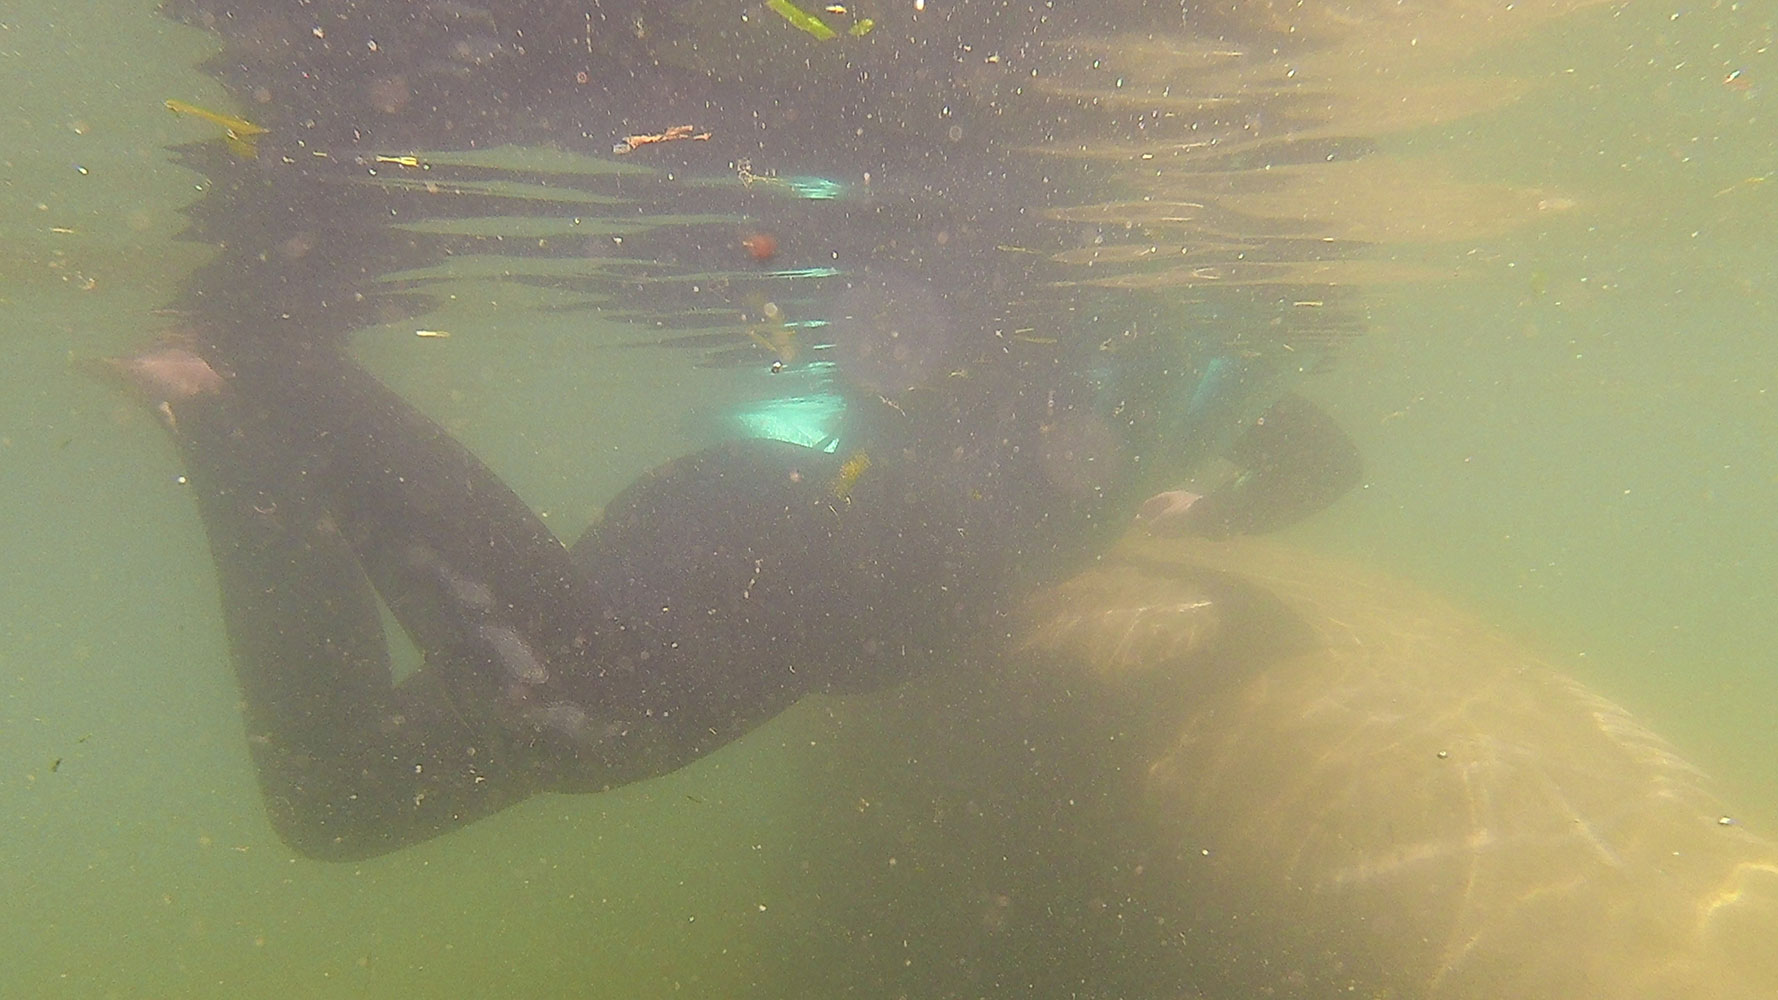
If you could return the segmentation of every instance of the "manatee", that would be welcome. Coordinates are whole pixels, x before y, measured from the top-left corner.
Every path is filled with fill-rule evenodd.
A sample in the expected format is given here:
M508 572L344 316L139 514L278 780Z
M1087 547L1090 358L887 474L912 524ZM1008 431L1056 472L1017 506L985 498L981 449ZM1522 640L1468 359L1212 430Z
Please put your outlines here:
M1015 664L1039 685L1091 692L1068 703L1074 726L1127 741L1124 815L1138 817L1125 834L1147 858L1143 890L1168 899L1172 929L1191 944L1177 995L1458 998L1748 998L1778 996L1778 845L1744 825L1705 775L1627 711L1567 676L1551 661L1430 594L1285 545L1248 537L1230 541L1126 542L1117 557L1039 597Z

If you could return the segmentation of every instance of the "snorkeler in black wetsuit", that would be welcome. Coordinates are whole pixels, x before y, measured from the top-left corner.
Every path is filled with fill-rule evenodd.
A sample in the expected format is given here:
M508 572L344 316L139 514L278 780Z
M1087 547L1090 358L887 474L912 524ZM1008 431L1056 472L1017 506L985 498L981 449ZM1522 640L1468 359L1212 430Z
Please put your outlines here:
M604 520L569 550L466 449L341 354L310 348L212 366L184 348L160 348L132 362L137 383L153 395L182 449L217 564L233 661L246 699L249 740L275 827L296 850L320 858L360 858L424 839L542 791L594 791L667 772L733 740L811 691L864 689L895 682L1005 611L1017 578L1061 571L1124 525L1129 473L1114 453L1054 455L1046 438L1075 413L1051 393L959 393L924 413L895 412L873 442L869 469L849 468L845 457L774 441L736 441L669 464L619 495ZM379 595L425 655L424 670L396 685L375 597ZM1349 445L1319 454L1304 478L1315 498L1337 493L1357 475ZM1295 404L1269 426L1276 437L1293 424L1322 446L1330 431ZM922 434L896 430L905 421L929 422Z
M311 106L262 138L257 165L233 163L206 147L213 190L194 210L195 234L224 246L181 303L193 317L186 344L155 349L127 364L177 438L212 546L251 748L274 826L295 849L318 858L366 857L425 839L542 791L594 791L664 773L728 743L812 691L869 689L898 681L1005 612L1020 589L1068 570L1121 530L1156 474L1158 440L1129 449L1094 387L1067 355L1033 362L981 349L998 303L1036 286L1019 258L983 253L1015 218L969 174L980 162L919 149L912 195L885 188L823 231L823 258L892 262L945 278L976 344L957 347L927 378L850 393L842 451L755 440L726 443L671 463L625 490L571 550L470 452L350 360L345 333L393 313L402 295L364 280L477 248L386 226L387 219L470 217L512 210L512 190L476 178L365 185L366 176L407 168L378 162L377 151L453 141L465 148L614 132L639 92L670 122L686 107L732 127L758 117L745 101L695 80L681 90L599 75L596 95L576 89L582 57L632 45L573 5L539 3L491 12L461 5L303 4L289 37L279 3L241 1L210 17L244 52L223 74L243 92L302 93ZM1286 401L1229 448L1249 473L1226 492L1169 507L1156 528L1222 533L1265 528L1324 504L1357 478L1356 452L1314 410ZM861 137L829 157L871 167L897 139L888 127L847 131L808 113L782 129L789 148L811 137ZM691 274L705 268L696 229L655 228L628 241L641 261L684 252ZM424 669L395 683L378 597L424 655ZM882 249L909 220L955 235L909 252ZM811 78L798 86L825 115L844 100ZM580 193L557 177L526 194L551 211L550 192ZM661 187L674 208L702 189ZM629 178L627 191L663 182Z

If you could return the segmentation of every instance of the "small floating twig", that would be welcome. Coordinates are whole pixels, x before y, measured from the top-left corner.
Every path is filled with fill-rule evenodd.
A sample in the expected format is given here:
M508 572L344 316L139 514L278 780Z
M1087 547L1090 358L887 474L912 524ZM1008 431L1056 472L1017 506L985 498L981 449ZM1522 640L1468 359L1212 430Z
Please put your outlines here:
M619 155L626 154L644 146L659 143L684 140L697 141L707 141L712 137L709 131L698 132L695 126L689 124L673 126L660 133L628 135L615 144L613 152Z

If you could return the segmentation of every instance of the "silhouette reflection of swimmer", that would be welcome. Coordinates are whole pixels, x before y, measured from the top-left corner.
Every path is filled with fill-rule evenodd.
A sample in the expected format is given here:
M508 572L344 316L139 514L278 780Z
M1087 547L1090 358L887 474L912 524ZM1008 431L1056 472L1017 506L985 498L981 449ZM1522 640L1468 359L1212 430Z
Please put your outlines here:
M1128 523L1138 463L1117 447L1077 447L1110 437L1065 431L1097 419L1058 385L1039 392L1008 378L954 379L897 407L860 405L851 429L870 463L773 440L732 441L670 463L630 486L608 506L604 519L569 549L464 446L332 347L231 343L157 348L130 364L177 439L211 544L252 753L273 825L294 850L321 859L360 859L425 839L544 791L593 792L671 771L737 738L812 691L859 691L897 682L1003 614L1015 589L1066 570ZM1296 498L1260 509L1267 527L1326 503L1357 478L1352 447L1308 404L1287 396L1259 435L1244 435L1249 476L1199 502L1223 514L1205 531L1240 531L1242 496ZM396 684L377 601L379 596L424 655L424 668Z

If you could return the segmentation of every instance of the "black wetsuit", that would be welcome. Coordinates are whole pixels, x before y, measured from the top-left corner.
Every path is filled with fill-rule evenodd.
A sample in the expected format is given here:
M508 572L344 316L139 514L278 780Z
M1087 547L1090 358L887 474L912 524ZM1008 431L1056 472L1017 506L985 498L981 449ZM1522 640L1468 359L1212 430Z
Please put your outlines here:
M252 360L228 358L225 389L169 404L219 572L233 655L248 707L249 738L278 830L303 853L344 858L387 850L481 816L538 790L597 790L665 772L727 743L811 691L864 689L895 682L1010 609L1009 592L1020 578L1063 571L1125 522L1116 455L1050 453L1046 437L1072 414L1053 397L1007 385L884 410L865 468L847 468L848 457L773 441L733 441L669 464L628 488L571 551L462 445L332 349L295 349ZM395 686L373 587L425 655L425 670Z
M414 291L364 283L379 273L443 259L464 247L385 226L387 219L466 217L510 209L510 194L466 186L442 201L433 187L360 184L368 176L405 168L375 160L381 149L485 146L558 134L608 136L637 91L653 96L665 123L701 100L701 117L737 128L760 103L679 79L657 62L625 80L608 74L634 41L587 36L586 56L605 60L590 92L576 91L579 5L537 4L515 12L449 5L298 4L288 13L270 0L206 12L232 42L219 65L238 92L307 102L263 139L258 163L230 162L215 143L194 150L216 187L194 210L195 232L225 248L187 294L197 352L227 377L223 391L168 402L212 548L255 761L275 827L296 850L324 859L368 856L424 839L544 790L594 791L669 771L736 738L811 691L865 689L897 681L1008 611L1024 586L1068 570L1120 529L1156 471L1159 441L1137 448L1069 351L1021 354L1003 346L997 305L1036 284L1024 257L992 252L1017 208L981 193L962 198L970 160L909 154L932 168L923 189L847 211L817 258L886 259L942 285L960 336L921 384L855 392L847 447L834 454L763 440L729 442L669 464L624 491L572 550L465 448L351 361L343 336ZM1326 501L1357 474L1349 444L1302 412L1251 457L1248 496L1274 496L1294 463L1264 456L1311 453L1318 485L1286 506L1292 515ZM641 258L667 258L694 274L716 250L688 228L647 232L625 245ZM395 684L377 596L425 655L425 669ZM627 181L640 215L698 194L678 187L649 200L659 177ZM948 228L916 254L896 250L897 226L914 219ZM1219 531L1257 527L1266 508L1229 497ZM834 160L874 163L893 135L834 148ZM801 118L791 139L846 132ZM1054 311L1059 326L1096 321L1076 306ZM619 295L624 280L605 277L598 290ZM653 93L660 73L685 85Z

